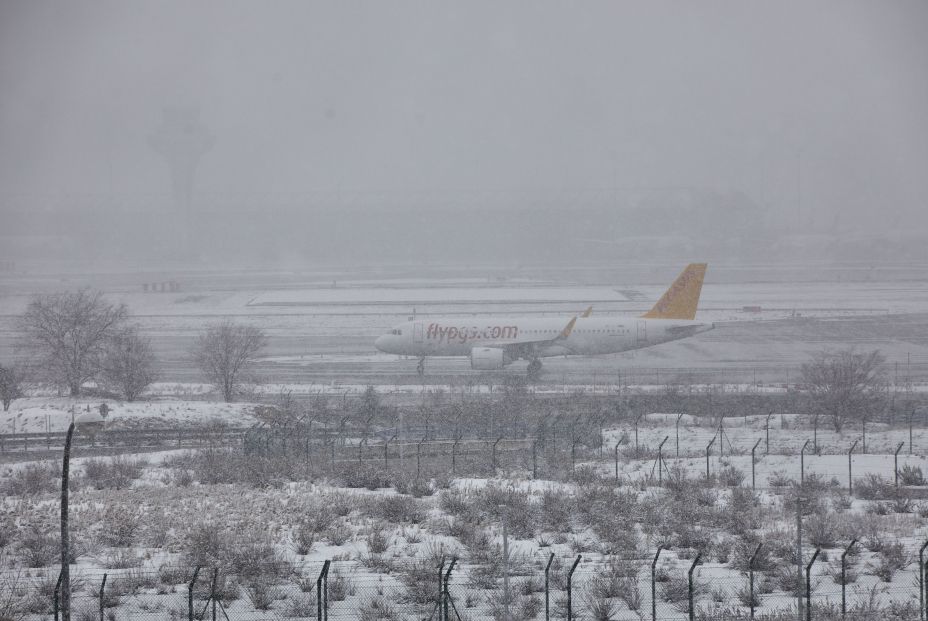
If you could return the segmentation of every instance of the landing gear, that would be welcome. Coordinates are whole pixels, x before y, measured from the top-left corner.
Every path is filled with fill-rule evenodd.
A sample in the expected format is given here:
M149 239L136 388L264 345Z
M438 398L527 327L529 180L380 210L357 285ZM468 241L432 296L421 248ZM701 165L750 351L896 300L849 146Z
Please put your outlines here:
M420 357L418 361L417 368L417 374L422 377L425 373L425 359L424 357Z
M532 380L537 379L540 375L542 369L542 365L541 361L537 358L533 358L529 363L527 367L527 377Z

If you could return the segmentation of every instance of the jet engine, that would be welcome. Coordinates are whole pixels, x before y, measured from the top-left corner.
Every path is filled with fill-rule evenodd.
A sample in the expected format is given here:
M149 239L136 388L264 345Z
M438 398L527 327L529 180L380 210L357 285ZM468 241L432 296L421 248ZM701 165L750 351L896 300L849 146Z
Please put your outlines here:
M477 370L497 370L502 368L512 362L503 349L490 347L473 347L471 353L471 368Z

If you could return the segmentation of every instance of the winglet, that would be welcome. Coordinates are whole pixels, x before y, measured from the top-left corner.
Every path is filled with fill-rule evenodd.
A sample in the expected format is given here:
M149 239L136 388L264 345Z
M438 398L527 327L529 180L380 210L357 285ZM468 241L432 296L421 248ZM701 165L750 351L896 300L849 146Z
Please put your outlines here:
M578 318L574 316L567 325L562 331L558 337L560 339L567 339L571 333Z
M641 317L647 318L688 320L694 320L707 265L706 263L693 263L688 265L651 310Z
M587 318L591 316L592 315L593 307L591 304L580 316L583 318Z

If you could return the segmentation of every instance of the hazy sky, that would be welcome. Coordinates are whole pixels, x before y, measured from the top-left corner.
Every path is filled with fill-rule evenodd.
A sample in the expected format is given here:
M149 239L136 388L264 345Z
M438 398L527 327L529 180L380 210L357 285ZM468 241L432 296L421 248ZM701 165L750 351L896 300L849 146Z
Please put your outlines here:
M0 0L0 195L72 192L163 193L169 190L167 168L147 143L166 105L197 105L216 141L199 170L198 191L216 193L295 193L340 190L394 193L512 190L529 192L619 186L688 186L741 190L774 209L794 209L799 166L806 208L891 225L928 209L928 1L874 1L678 2L358 2L20 1Z

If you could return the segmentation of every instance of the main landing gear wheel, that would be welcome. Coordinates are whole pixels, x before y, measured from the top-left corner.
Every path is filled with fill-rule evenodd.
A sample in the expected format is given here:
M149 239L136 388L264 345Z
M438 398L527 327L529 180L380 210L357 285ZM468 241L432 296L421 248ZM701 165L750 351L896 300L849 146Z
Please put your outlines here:
M420 358L417 365L417 373L419 376L423 376L425 372L425 359L424 357Z
M527 375L529 379L537 379L541 372L542 368L542 364L540 360L536 358L530 361L527 367Z

